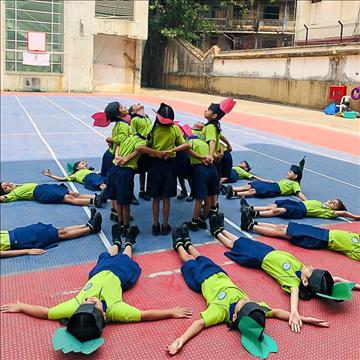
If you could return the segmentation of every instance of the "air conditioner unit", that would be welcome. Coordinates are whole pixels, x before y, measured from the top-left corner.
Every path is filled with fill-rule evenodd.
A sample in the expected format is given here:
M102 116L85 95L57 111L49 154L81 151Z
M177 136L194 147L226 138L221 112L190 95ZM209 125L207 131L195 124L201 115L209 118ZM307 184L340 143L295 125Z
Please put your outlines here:
M41 89L41 82L40 78L36 77L25 77L24 80L24 90L27 91L40 91Z

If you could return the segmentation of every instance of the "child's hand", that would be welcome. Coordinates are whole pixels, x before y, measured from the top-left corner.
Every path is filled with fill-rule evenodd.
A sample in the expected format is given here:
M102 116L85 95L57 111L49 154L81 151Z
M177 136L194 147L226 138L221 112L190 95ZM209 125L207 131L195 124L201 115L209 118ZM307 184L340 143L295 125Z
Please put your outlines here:
M164 158L167 159L171 156L175 154L176 153L170 150L166 151L164 151L163 154Z
M360 285L358 282L353 289L356 290L360 290Z
M49 177L53 176L52 175L50 170L48 169L44 169L42 172L43 175Z
M118 156L116 156L114 160L115 164L117 165L121 165L120 162L124 159L122 157Z
M16 302L18 303L7 304L1 305L1 312L17 313L22 311L21 307L22 303L18 301Z
M42 249L35 248L31 249L28 249L27 251L27 255L40 255L46 253L46 250Z
M5 202L6 198L6 196L4 195L2 196L0 196L0 203Z
M186 308L177 307L172 309L172 313L171 317L174 318L187 318L191 317L192 313L192 311L191 310Z
M310 317L305 317L304 320L305 323L311 324L315 326L322 327L329 327L329 322L322 320Z
M183 340L181 338L177 338L173 343L166 347L166 351L171 355L174 355L180 351L184 344Z
M292 331L299 333L301 328L302 324L302 321L300 316L298 312L291 312L290 315L289 319L289 323L291 327Z

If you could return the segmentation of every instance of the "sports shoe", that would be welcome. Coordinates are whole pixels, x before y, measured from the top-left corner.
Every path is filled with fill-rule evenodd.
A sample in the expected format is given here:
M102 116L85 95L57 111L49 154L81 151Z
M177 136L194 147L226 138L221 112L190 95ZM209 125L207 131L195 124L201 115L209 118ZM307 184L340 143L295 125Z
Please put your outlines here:
M135 196L134 194L131 200L131 204L136 206L139 205L139 201L138 200Z
M241 226L240 226L242 230L251 230L252 228L255 224L255 222L251 217L249 213L250 212L246 210L241 213Z
M105 196L105 190L107 189L103 189L99 194L95 194L94 202L94 206L97 208L101 208L103 205L104 200Z
M240 206L241 212L250 207L250 206L246 200L244 195L242 195L240 199Z
M170 233L172 229L170 225L168 223L165 227L162 223L161 230L161 235L164 236L168 235Z
M183 242L185 250L188 250L189 246L192 244L191 241L190 235L189 233L189 229L187 223L183 223L181 227Z
M198 227L205 230L207 229L207 224L206 219L202 218L202 216L200 216L197 220Z
M247 210L248 211L250 216L253 218L255 218L257 216L257 212L254 208L254 206L250 206Z
M128 223L127 225L123 225L119 226L121 227L121 234L122 236L126 236L130 227L130 226Z
M226 185L222 184L220 186L220 192L222 195L226 195Z
M145 191L140 191L138 197L146 201L151 201L151 197L148 195L147 194Z
M182 228L178 226L176 226L172 231L172 239L173 249L176 250L181 246L185 245L183 243Z
M218 223L220 231L221 231L225 230L224 219L225 219L224 217L224 213L220 212L218 214Z
M134 246L136 243L136 238L140 231L137 225L132 225L127 232L125 239L125 247L128 246L134 247Z
M186 224L191 231L197 231L198 229L198 220L193 219L187 222L186 223Z
M93 219L97 211L96 209L92 207L91 209L90 207L90 219Z
M211 234L215 237L221 232L219 224L219 216L215 214L212 214L210 217L209 222L210 226L210 230Z
M114 209L112 209L110 215L110 220L114 222L118 222L118 215L116 210Z
M230 198L234 196L234 193L232 185L227 185L226 188L226 199L232 199Z
M191 202L195 200L194 196L190 194L186 199L185 201L187 202Z
M152 233L155 237L156 236L160 235L160 224L155 225L154 223L152 226Z
M187 198L188 194L187 191L182 191L177 195L177 199L180 200Z
M117 224L113 224L111 230L112 237L112 241L113 245L117 245L120 251L122 245L121 234L121 228L119 223L115 223Z
M94 217L88 221L87 225L90 229L92 234L93 233L97 233L101 231L102 219L101 213L100 212L96 212L94 215Z

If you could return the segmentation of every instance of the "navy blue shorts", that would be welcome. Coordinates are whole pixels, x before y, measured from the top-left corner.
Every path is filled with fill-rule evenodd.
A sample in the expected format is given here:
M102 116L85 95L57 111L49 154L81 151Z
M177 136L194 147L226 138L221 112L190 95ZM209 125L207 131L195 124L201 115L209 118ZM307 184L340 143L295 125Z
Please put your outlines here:
M151 167L151 163L152 159L149 155L145 154L142 154L139 159L137 163L136 175L137 174L143 174L149 171Z
M285 199L286 200L279 200L275 201L275 205L276 204L278 208L285 208L286 210L285 214L280 215L280 217L288 219L301 219L305 217L306 217L307 211L307 210L303 202Z
M322 249L328 247L329 235L329 230L316 227L309 225L304 224L300 224L293 222L289 222L287 229L286 235L291 236L290 242L295 245L305 248L310 249Z
M280 189L278 184L274 182L275 183L269 183L261 181L254 181L249 183L256 191L255 197L261 197L259 198L275 197L279 195L280 195Z
M107 177L110 170L114 164L113 165L114 156L108 149L103 155L102 159L101 172L101 176L106 177Z
M190 179L191 177L191 165L189 157L186 152L181 151L183 152L177 152L176 155L176 171L177 177L186 179Z
M135 172L133 169L125 167L115 166L119 169L116 172L116 200L118 205L122 206L126 205L130 205L133 197L134 185L134 180Z
M106 270L108 270L112 272L120 279L121 283L122 290L125 291L132 287L135 284L139 277L141 272L141 269L137 263L128 256L123 254L119 254L112 256L107 252L101 253L95 266L89 273L89 279L100 272Z
M96 173L89 173L84 179L84 187L89 190L91 191L95 191L99 190L99 186L102 184L106 183L106 178Z
M226 178L230 178L232 170L233 162L231 152L227 151L225 151L223 157L221 161L221 179L222 177Z
M236 183L238 179L238 173L233 169L232 168L230 175L230 176L226 182L227 183Z
M218 176L219 180L221 178L222 170L222 163L221 161L217 162L214 161L213 163L217 171Z
M149 171L147 179L147 191L149 196L153 198L169 198L177 196L177 187L176 164L176 158L166 159L153 158L150 171Z
M117 177L117 173L120 167L114 165L109 171L107 178L106 185L107 185L105 193L107 199L116 200L117 196L117 183L116 181Z
M59 238L58 235L58 230L50 224L44 224L40 222L39 223L17 228L13 230L9 231L10 242L11 250L30 249L34 248L45 249L56 246Z
M63 184L58 185L56 184L40 184L42 185L37 185L34 190L33 195L35 200L41 203L49 204L53 204L62 203L66 194L70 193L69 192L68 188Z
M213 275L217 273L223 273L227 274L220 266L216 264L210 259L204 256L200 256L195 259L186 261L182 266L181 269L182 274L186 283L190 289L196 292L201 293L201 284L208 278Z
M197 200L204 199L208 196L216 195L219 194L219 180L215 166L212 164L207 166L203 164L197 164L191 166L192 170L192 194Z
M234 242L232 250L224 253L230 259L240 265L251 268L261 269L262 262L265 256L270 252L276 250L270 246L258 241L252 240L246 237L241 237Z

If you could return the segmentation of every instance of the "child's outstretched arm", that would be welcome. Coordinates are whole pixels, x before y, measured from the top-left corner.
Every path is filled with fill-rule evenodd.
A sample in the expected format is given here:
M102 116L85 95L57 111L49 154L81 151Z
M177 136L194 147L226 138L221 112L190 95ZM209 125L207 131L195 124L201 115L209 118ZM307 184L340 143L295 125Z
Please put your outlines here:
M230 141L222 134L220 137L221 140L226 144L228 151L232 152L230 151L232 151L232 147Z
M297 192L296 195L298 197L303 201L306 201L307 199L305 195L300 191L301 192Z
M0 251L0 257L12 257L24 255L40 255L46 253L46 250L34 248L35 249L26 249L14 250Z
M306 323L311 324L315 326L322 327L329 327L329 322L315 318L304 316L300 316L301 319L303 323ZM285 310L281 309L273 309L272 312L273 317L281 320L288 321L289 321L291 313Z
M23 303L17 301L17 303L7 304L1 305L1 312L16 313L23 313L30 316L43 319L48 319L48 316L49 308L43 306L39 306Z
M292 331L296 332L300 332L300 331L302 324L302 320L300 315L298 311L299 297L299 292L298 288L293 287L292 286L290 290L291 292L291 311L289 317L289 324L291 327Z
M336 276L332 276L333 278L334 283L341 282L352 282L352 281ZM358 290L360 290L360 283L357 283L353 289Z
M52 174L50 170L48 169L46 169L42 171L42 173L43 175L51 178L58 181L67 181L66 177L60 177Z
M261 181L269 183L272 183L276 181L269 179L265 179L257 176L253 174L252 173L253 177L251 178L257 181Z
M171 344L166 347L167 352L171 355L174 355L179 352L186 343L187 342L194 337L200 333L205 327L205 322L203 319L199 319L195 321L194 321L190 327L178 338L171 343Z
M176 148L174 148L170 150L174 152L187 151L189 148L190 150L190 145L187 143L182 144L181 145L174 147Z
M334 211L335 215L339 217L339 216L346 217L356 220L360 220L360 215L356 215L351 213L347 211L342 211L336 210Z
M187 318L191 317L192 313L193 312L189 309L178 307L173 308L158 310L149 310L141 311L141 321L154 321L166 319L171 318L177 319L182 318Z

